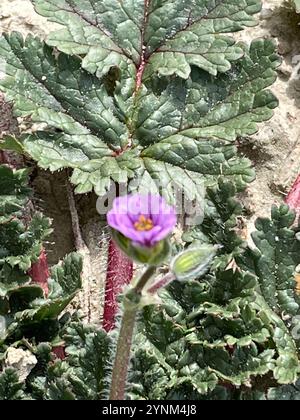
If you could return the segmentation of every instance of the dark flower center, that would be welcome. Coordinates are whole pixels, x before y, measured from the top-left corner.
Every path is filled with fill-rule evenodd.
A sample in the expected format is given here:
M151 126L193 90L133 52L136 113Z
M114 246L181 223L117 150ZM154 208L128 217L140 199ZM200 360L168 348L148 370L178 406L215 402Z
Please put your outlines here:
M134 225L135 229L138 231L149 231L153 229L154 225L153 221L149 218L147 218L143 215L141 215L138 220Z

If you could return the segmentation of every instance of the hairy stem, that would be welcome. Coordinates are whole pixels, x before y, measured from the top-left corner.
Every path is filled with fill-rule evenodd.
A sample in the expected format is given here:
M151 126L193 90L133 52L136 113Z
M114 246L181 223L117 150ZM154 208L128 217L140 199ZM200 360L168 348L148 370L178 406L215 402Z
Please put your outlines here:
M145 272L144 272L134 288L136 293L140 296L143 291L148 282L155 273L156 271L156 267L154 266L149 266Z
M2 164L6 164L7 162L7 157L5 152L0 150L0 163Z
M148 293L153 295L154 294L158 292L161 289L167 286L171 283L176 279L176 276L172 273L168 273L168 274L158 281L151 286L147 291Z
M110 400L125 400L125 391L131 352L131 347L137 312L137 308L133 309L125 309L124 312L120 331L119 336L113 369L111 388L110 396Z
M32 264L32 266L28 273L32 280L32 283L38 284L43 290L46 298L48 295L49 291L48 284L48 280L50 276L50 274L48 266L47 255L45 249L43 248L40 255L39 259L36 263Z
M115 321L118 310L118 303L117 299L124 286L131 282L133 275L133 263L115 244L112 239L110 240L108 254L108 262L106 279L105 290L105 298L103 320L103 328L108 332L115 328Z
M113 369L110 396L109 400L125 400L125 395L126 385L130 360L132 341L135 327L135 323L139 307L137 302L130 303L132 291L131 289L130 294L125 295L123 316L118 340L117 347ZM133 290L135 296L139 301L144 288L153 275L155 274L156 268L151 265L140 278Z

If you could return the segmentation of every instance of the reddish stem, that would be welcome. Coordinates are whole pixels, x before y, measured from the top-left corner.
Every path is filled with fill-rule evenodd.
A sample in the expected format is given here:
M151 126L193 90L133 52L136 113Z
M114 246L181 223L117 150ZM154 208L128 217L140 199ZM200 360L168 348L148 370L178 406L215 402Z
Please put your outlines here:
M47 256L45 250L43 249L40 255L39 259L36 263L32 264L32 266L28 273L31 278L33 283L40 285L43 290L46 297L48 296L49 291L48 284L48 280L50 276L48 265Z
M300 214L300 175L299 175L292 187L287 197L286 198L286 202L290 207L296 211L297 218L297 222L298 222Z
M55 355L57 359L64 360L65 360L66 357L65 348L64 346L57 346L52 349L53 354Z
M168 273L167 275L152 285L147 291L148 293L153 295L163 288L166 287L175 280L176 280L176 276L172 273Z
M2 164L6 164L8 163L8 159L6 154L5 152L0 150L0 163Z
M118 303L117 299L124 286L131 282L133 275L133 264L131 260L121 252L112 240L110 239L108 255L108 263L106 281L105 299L103 321L103 328L108 332L115 328L116 315L118 310Z
M149 12L150 0L144 0L144 23L142 28L141 37L141 57L140 62L137 69L136 82L136 86L135 93L137 94L142 84L143 76L147 62L146 56L145 35L145 31L147 24L149 16Z
M142 84L143 76L145 70L146 64L146 60L144 54L143 55L141 59L141 62L137 70L136 80L136 84L135 93L137 94Z
M13 152L0 150L0 164L4 164L8 165L13 169L18 169L23 167L24 165L23 157L14 153Z

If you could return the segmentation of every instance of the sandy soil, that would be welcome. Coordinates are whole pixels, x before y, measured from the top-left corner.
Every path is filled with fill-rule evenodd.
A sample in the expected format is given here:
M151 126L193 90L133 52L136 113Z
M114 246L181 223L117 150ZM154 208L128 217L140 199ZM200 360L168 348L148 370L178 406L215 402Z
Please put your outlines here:
M35 12L30 0L1 0L0 9L0 28L2 32L18 31L24 34L24 35L30 32L42 36L49 32L54 27L53 23L49 23L46 19L40 16Z
M297 67L300 62L300 27L295 18L295 14L284 8L282 0L263 0L263 10L260 16L259 25L238 34L237 38L248 43L253 39L259 37L269 37L274 38L278 45L278 49L283 59L282 65L278 72L278 79L273 89L280 102L273 119L261 127L259 133L252 137L241 141L240 146L240 151L252 160L257 172L257 179L248 189L247 193L242 196L249 214L248 229L248 236L254 227L254 220L259 216L265 216L269 214L272 204L281 202L294 179L300 171L300 127L300 82ZM60 176L54 180L39 171L35 178L34 184L40 207L54 219L54 226L56 233L52 240L61 246L52 248L50 256L51 263L73 248L72 230L67 209L64 181ZM91 292L96 294L96 299L92 298L92 306L97 307L102 299L100 291L104 276L99 276L105 264L105 252L101 252L101 247L106 247L106 239L99 229L98 219L94 217L93 200L87 202L83 199L79 204L80 208L84 235L88 245L92 262L93 278ZM18 30L25 34L30 32L44 37L54 26L34 12L30 0L1 0L0 11L0 31L7 31ZM53 181L55 185L55 194L53 194ZM101 244L98 238L102 235ZM96 311L95 318L100 315Z
M258 26L240 33L239 38L248 43L253 39L259 37L272 37L278 45L278 50L282 58L282 64L278 72L278 78L272 89L279 100L279 106L275 111L274 117L268 122L260 126L258 134L248 139L244 139L241 145L241 151L253 161L257 175L256 181L250 185L245 199L245 203L251 215L249 234L253 228L253 221L259 216L269 215L272 204L281 202L300 170L300 107L300 83L297 68L300 61L300 31L299 20L296 15L284 6L284 2L280 0L263 0L263 8Z

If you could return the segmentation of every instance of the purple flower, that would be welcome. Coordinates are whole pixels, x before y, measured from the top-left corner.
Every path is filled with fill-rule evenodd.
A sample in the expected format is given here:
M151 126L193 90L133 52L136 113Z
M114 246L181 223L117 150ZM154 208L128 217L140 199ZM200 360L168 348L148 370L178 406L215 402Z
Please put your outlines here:
M165 238L172 232L177 222L175 209L167 204L161 196L148 194L148 195L135 194L116 198L114 201L112 210L107 215L108 224L114 229L120 232L126 237L132 240L134 245L145 247L152 247Z

